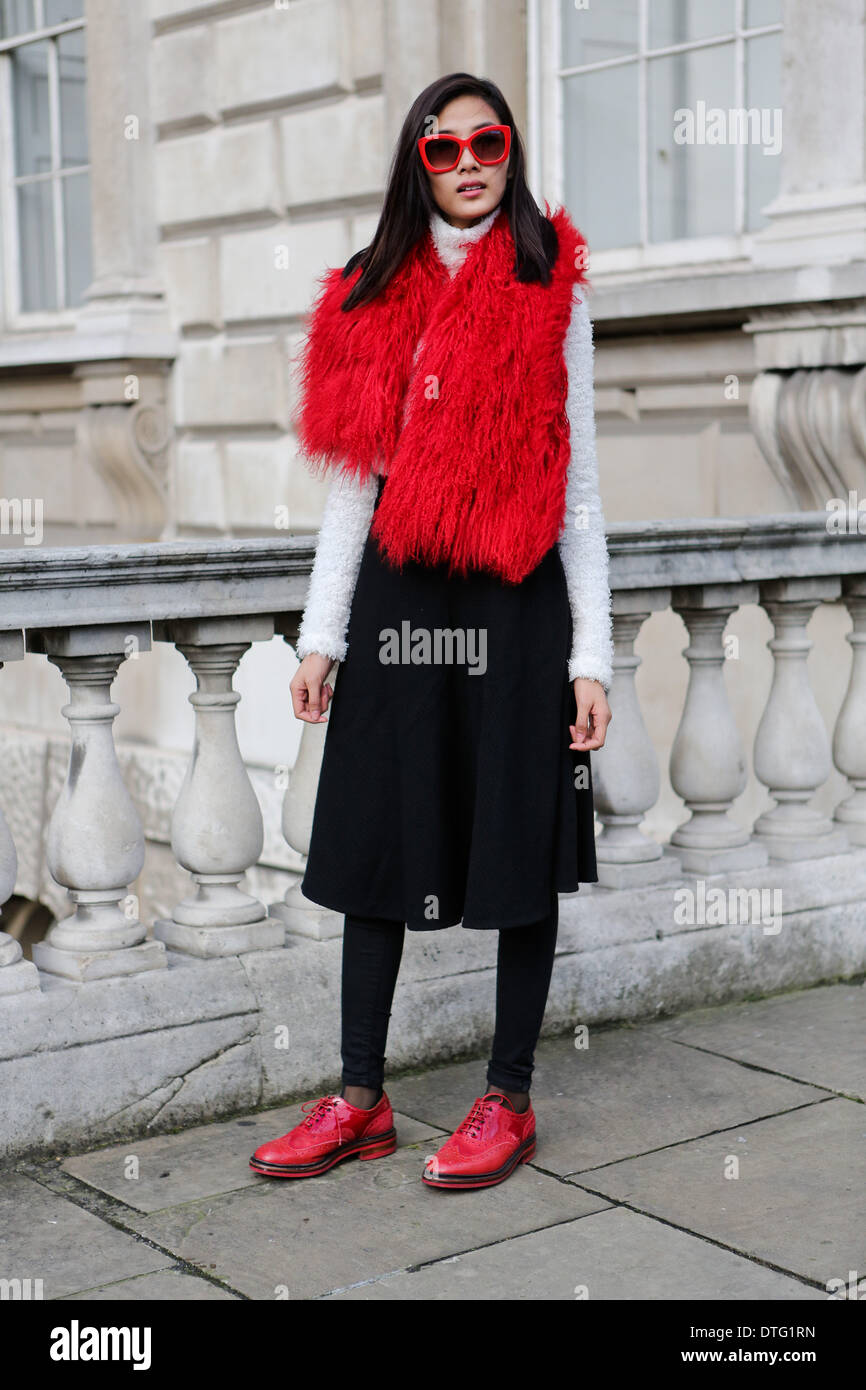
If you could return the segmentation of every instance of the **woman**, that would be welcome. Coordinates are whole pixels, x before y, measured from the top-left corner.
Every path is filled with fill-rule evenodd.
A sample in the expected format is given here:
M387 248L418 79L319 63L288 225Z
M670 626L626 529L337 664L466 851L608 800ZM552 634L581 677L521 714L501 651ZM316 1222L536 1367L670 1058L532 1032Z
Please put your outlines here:
M585 302L586 244L563 211L543 216L527 188L522 142L503 94L489 81L458 72L433 82L411 106L398 141L380 221L371 245L325 275L304 350L299 436L306 457L338 471L327 499L297 651L302 662L290 686L296 718L319 723L331 706L303 891L311 900L343 913L342 1094L320 1097L293 1131L258 1148L250 1164L267 1176L315 1176L353 1154L365 1160L394 1152L393 1111L383 1088L387 1028L406 929L498 929L496 1024L485 1093L421 1174L429 1187L484 1187L500 1182L535 1153L535 1118L528 1095L558 935L558 894L597 880L589 752L605 741L612 662L608 561L595 458L591 326ZM335 661L341 662L337 695L326 679Z

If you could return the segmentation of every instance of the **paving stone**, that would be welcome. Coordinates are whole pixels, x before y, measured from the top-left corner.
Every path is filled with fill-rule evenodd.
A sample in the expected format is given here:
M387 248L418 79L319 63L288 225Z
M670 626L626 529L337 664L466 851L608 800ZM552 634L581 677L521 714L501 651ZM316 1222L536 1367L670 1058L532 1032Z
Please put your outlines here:
M863 1182L863 1156L866 1137L866 1111L861 1104L840 1099L832 1100L602 1168L583 1176L588 1187L603 1194L825 1286L829 1278L847 1279L850 1270L866 1271L866 1189ZM739 1161L739 1178L725 1178L725 1168L734 1154Z
M96 1288L65 1296L62 1301L242 1301L228 1289L220 1289L208 1280L178 1269L167 1269L161 1271L111 1283Z
M546 1300L698 1300L826 1300L823 1292L665 1224L624 1209L610 1209L428 1265L412 1272L402 1272L324 1296L330 1300Z
M177 1134L135 1140L66 1159L62 1169L141 1212L156 1211L200 1198L258 1185L262 1178L249 1168L249 1157L264 1141L288 1132L304 1117L299 1103L216 1123L194 1127ZM441 1143L441 1131L395 1112L398 1146L427 1141ZM129 1161L137 1159L137 1169Z
M246 1166L253 1148L301 1119L300 1103L115 1145L57 1163L57 1178L68 1172L114 1200L128 1236L47 1186L21 1173L0 1175L0 1277L43 1278L45 1298L79 1301L220 1300L328 1297L385 1299L522 1298L574 1300L576 1285L586 1285L590 1299L824 1299L827 1280L866 1270L866 1205L861 1174L866 1115L863 1106L827 1091L862 1094L863 989L839 985L617 1029L591 1029L588 1050L576 1049L570 1036L540 1043L532 1098L539 1118L538 1156L498 1188L457 1193L430 1191L419 1181L424 1161L485 1089L485 1061L453 1064L386 1082L396 1110L399 1151L384 1160L344 1163L317 1180L262 1179ZM141 1162L137 1180L125 1178L124 1161L133 1153ZM730 1154L741 1162L738 1180L723 1177ZM136 1239L138 1231L166 1248L165 1255Z
M866 1100L866 986L838 984L719 1008L697 1010L675 1019L659 1021L650 1026L664 1036L762 1067L851 1096Z
M152 1214L131 1216L135 1227L188 1262L199 1265L237 1290L255 1299L274 1299L283 1286L291 1299L308 1298L387 1272L450 1255L606 1208L607 1202L523 1165L504 1183L489 1189L459 1192L428 1189L419 1181L425 1157L439 1146L421 1143L379 1160L349 1160L316 1179L259 1179L259 1186Z
M587 1169L825 1098L823 1090L769 1075L684 1046L641 1026L590 1031L588 1048L578 1051L572 1038L544 1040L538 1045L532 1094L539 1136L535 1163L544 1170L562 1175ZM450 1130L462 1120L475 1095L484 1093L483 1066L474 1061L431 1070L418 1077L395 1078L387 1087L393 1104L409 1115Z
M138 1239L123 1232L23 1175L10 1172L0 1175L0 1275L5 1278L41 1279L44 1299L58 1299L67 1294L142 1273L162 1270L174 1262Z

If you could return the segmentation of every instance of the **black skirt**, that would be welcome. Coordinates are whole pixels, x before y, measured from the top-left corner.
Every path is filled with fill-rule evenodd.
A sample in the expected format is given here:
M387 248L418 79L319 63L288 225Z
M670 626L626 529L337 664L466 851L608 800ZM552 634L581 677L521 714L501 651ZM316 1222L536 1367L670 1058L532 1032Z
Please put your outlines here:
M537 922L549 912L552 894L577 892L579 882L597 882L590 753L568 749L577 708L566 665L572 642L572 621L564 571L556 544L521 583L513 585L485 572L448 576L447 567L408 563L400 571L383 557L374 537L368 534L351 608L346 654L334 686L302 891L310 900L340 913L398 919L415 931L452 927L493 929Z

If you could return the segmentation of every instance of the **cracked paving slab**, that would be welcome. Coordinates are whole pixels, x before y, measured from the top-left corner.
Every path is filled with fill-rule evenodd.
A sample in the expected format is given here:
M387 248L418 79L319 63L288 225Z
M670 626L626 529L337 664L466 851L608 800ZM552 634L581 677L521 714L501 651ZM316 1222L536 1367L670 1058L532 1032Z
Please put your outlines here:
M866 1107L840 1098L831 1100L579 1175L566 1180L719 1242L755 1259L765 1261L824 1286L830 1278L847 1279L849 1270L866 1270L866 1187L863 1182L863 1156L866 1138Z
M837 1093L866 1100L866 984L839 984L779 995L767 999L692 1011L675 1019L654 1021L650 1028L667 1038L833 1090Z
M231 1287L254 1299L274 1299L283 1288L291 1299L309 1298L364 1279L460 1252L603 1209L609 1203L524 1165L503 1185L464 1193L426 1189L420 1178L426 1156L438 1146L438 1139L406 1146L387 1158L368 1161L349 1160L314 1180L259 1179L260 1186L144 1216L132 1215L135 1228L185 1261L207 1269Z
M795 1300L826 1299L826 1293L661 1222L622 1208L611 1209L408 1271L403 1271L323 1296L327 1301L446 1300L699 1300Z
M546 1171L566 1175L697 1137L702 1134L827 1098L824 1090L746 1068L736 1062L688 1048L639 1026L589 1031L589 1047L578 1051L572 1038L543 1040L537 1048L532 1093L537 1120L538 1146L535 1162ZM387 1089L393 1104L404 1112L451 1131L460 1122L477 1090L479 1063L468 1062L431 1070L418 1077L396 1078Z
M66 1172L134 1209L147 1213L239 1189L259 1186L263 1178L249 1168L249 1157L263 1142L286 1133L305 1117L298 1103L225 1121L197 1126L176 1134L137 1139L64 1160L61 1167ZM440 1131L401 1114L395 1113L398 1147L428 1141L438 1146L444 1137Z
M65 1296L60 1301L85 1301L89 1302L110 1301L241 1301L237 1295L226 1289L221 1289L207 1280L185 1270L169 1268L155 1273L136 1276Z
M44 1299L53 1299L125 1277L162 1270L173 1265L174 1260L111 1225L26 1176L11 1171L0 1175L0 1268L4 1278L41 1279Z
M541 1041L532 1092L540 1130L537 1156L500 1187L463 1193L430 1191L419 1180L425 1158L459 1122L485 1087L485 1061L455 1063L388 1081L401 1146L395 1155L368 1163L350 1161L309 1182L261 1178L247 1168L250 1153L262 1140L285 1132L301 1118L300 1103L118 1144L58 1162L45 1159L0 1177L0 1257L21 1267L21 1277L46 1278L46 1298L103 1299L288 1297L481 1297L508 1297L506 1287L539 1290L517 1296L573 1299L576 1284L586 1284L591 1298L802 1298L825 1297L825 1281L866 1267L862 1158L866 1110L831 1093L860 1087L863 987L838 985L631 1026L590 1029L588 1049L576 1049L572 1037ZM733 1154L739 1161L740 1177L726 1180L722 1166ZM138 1178L130 1180L123 1165L129 1155L138 1157Z

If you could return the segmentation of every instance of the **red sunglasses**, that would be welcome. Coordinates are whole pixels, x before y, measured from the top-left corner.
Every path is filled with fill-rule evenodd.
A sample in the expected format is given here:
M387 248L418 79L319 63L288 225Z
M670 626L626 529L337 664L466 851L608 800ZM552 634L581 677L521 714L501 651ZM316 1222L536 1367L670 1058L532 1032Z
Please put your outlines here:
M474 158L480 165L496 165L508 158L511 145L511 130L509 126L491 125L476 131L466 141L451 135L434 135L422 137L418 140L418 147L423 163L432 173L446 172L456 168L462 157L464 151L468 146Z

